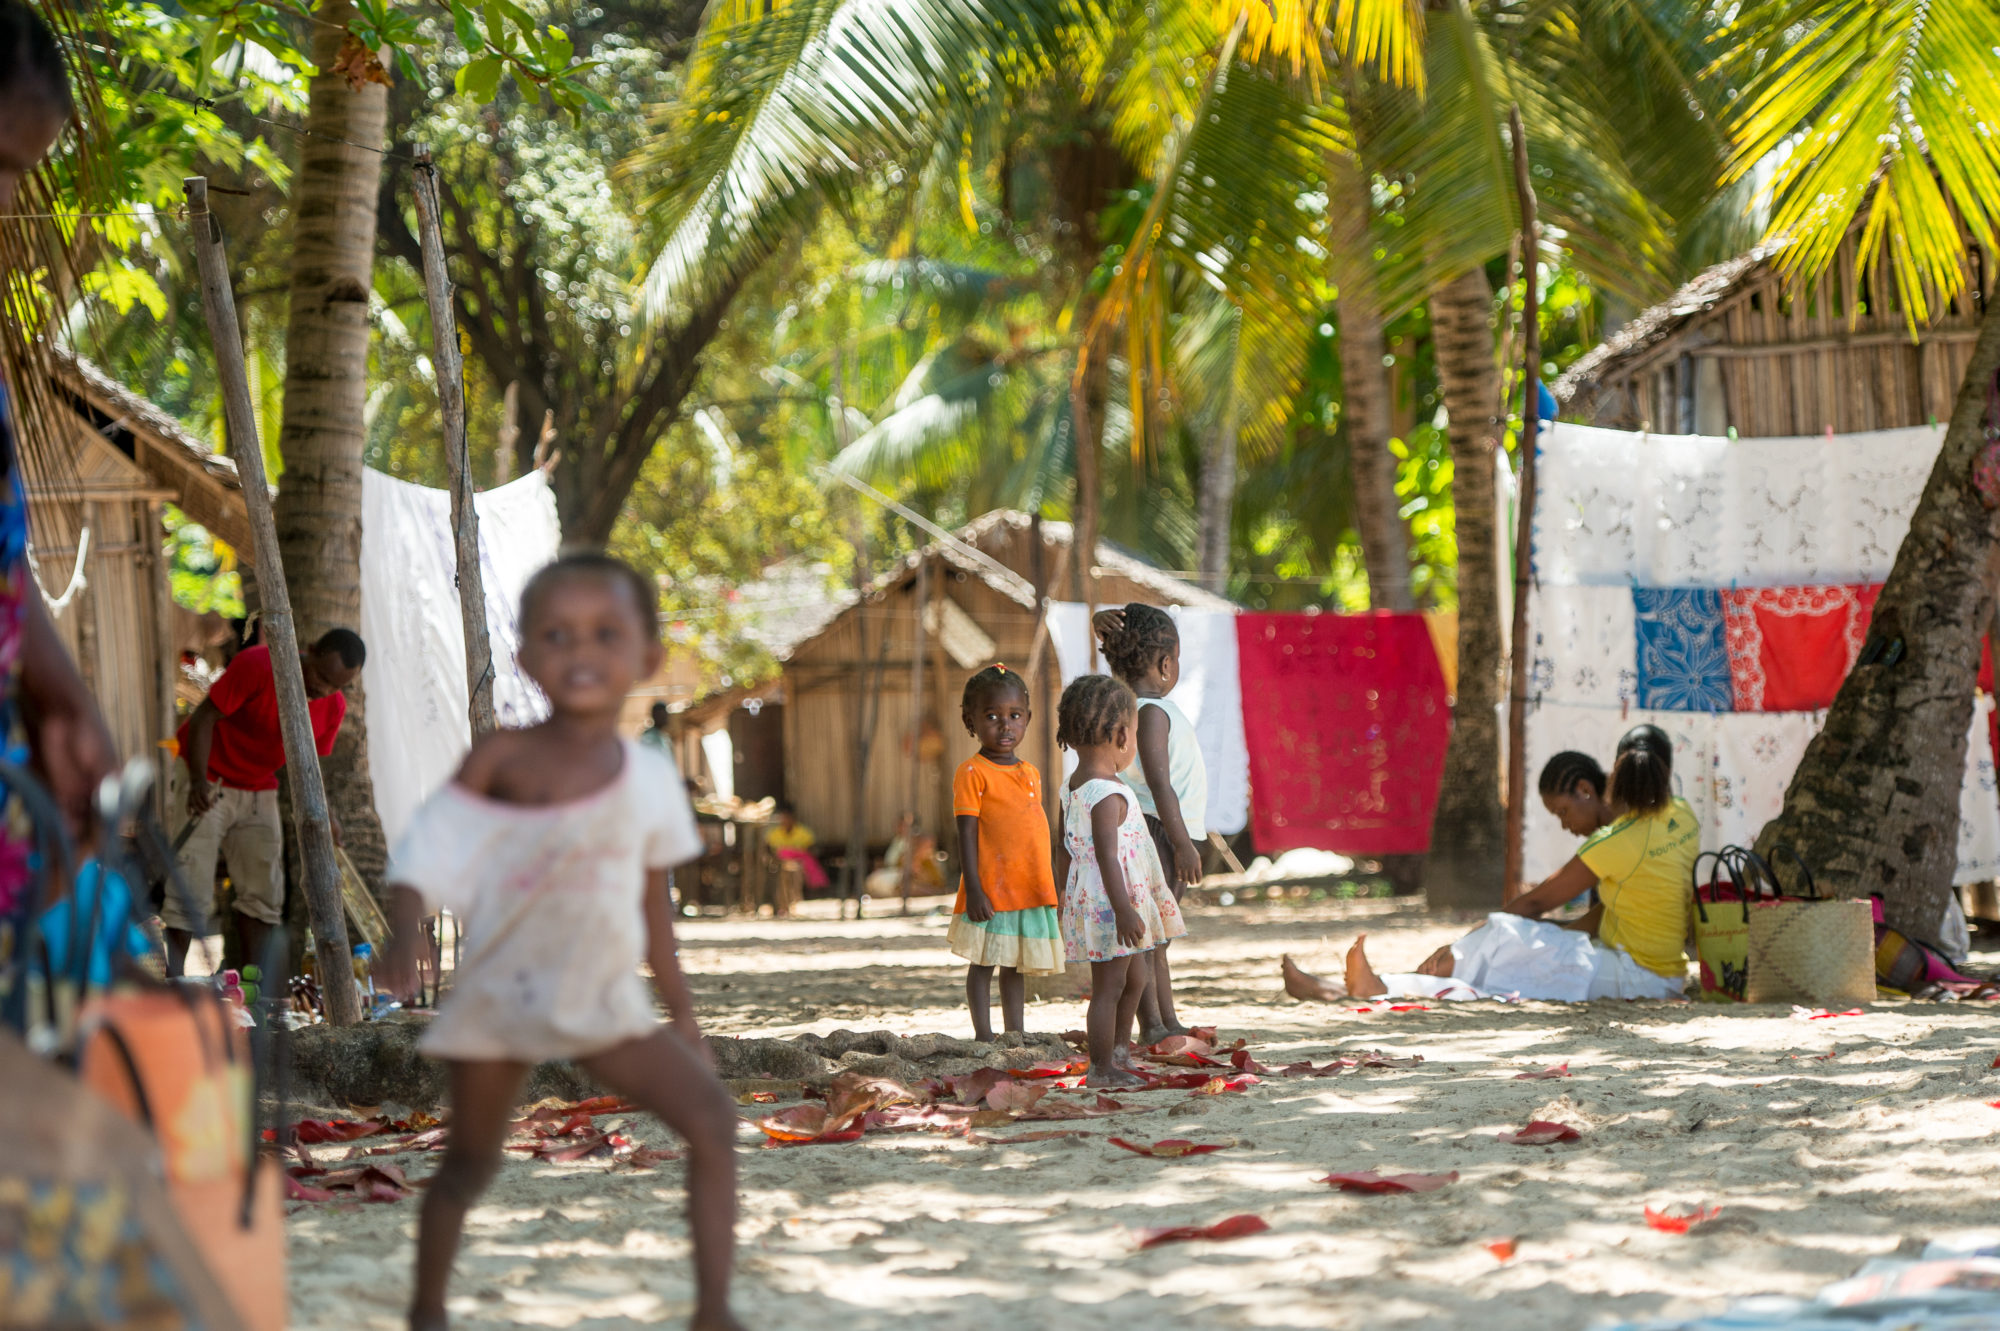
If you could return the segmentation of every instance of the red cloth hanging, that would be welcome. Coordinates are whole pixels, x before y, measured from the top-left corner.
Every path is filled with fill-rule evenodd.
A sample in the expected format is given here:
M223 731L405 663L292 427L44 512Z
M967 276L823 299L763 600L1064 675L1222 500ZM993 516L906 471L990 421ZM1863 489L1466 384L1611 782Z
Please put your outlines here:
M1721 594L1736 711L1816 711L1829 706L1863 646L1879 584L1836 585L1735 589Z
M1243 614L1236 619L1256 846L1264 854L1305 847L1362 855L1414 854L1426 851L1448 742L1449 704L1441 669L1422 615L1382 612L1357 615Z

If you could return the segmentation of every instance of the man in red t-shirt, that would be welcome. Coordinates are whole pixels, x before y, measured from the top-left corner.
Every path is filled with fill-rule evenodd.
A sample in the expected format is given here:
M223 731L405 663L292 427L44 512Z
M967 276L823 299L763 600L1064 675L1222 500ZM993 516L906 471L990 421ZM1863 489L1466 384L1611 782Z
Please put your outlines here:
M285 759L272 664L267 647L259 645L239 652L176 736L182 761L174 765L170 787L170 809L184 801L193 829L180 852L180 869L191 899L170 890L161 913L168 944L169 975L180 975L192 939L208 931L214 911L214 880L218 854L225 860L234 889L234 906L245 960L260 960L268 931L283 919L283 835L277 804L278 776ZM348 629L333 629L320 638L302 660L316 749L322 758L330 754L346 712L344 689L358 677L366 655L362 638Z

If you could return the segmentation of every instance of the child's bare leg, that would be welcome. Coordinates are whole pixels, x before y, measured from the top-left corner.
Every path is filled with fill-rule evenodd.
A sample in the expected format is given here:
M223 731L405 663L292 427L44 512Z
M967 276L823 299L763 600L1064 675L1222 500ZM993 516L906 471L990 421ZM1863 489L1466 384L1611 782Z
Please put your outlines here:
M499 1165L518 1090L528 1069L522 1063L451 1061L449 1065L452 1114L443 1163L426 1190L420 1216L415 1285L409 1318L412 1331L437 1331L448 1324L444 1301L466 1214L490 1182Z
M1130 1012L1120 1021L1120 1009L1125 1003L1128 973L1135 958L1121 957L1092 963L1092 986L1086 1021L1089 1065L1084 1084L1095 1087L1140 1085L1143 1079L1119 1066L1114 1058L1114 1051L1129 1028Z
M693 1241L697 1304L690 1326L697 1331L739 1331L740 1326L728 1306L737 1204L735 1137L739 1121L734 1103L699 1051L665 1027L648 1036L627 1042L583 1061L587 1071L609 1088L645 1107L688 1144L688 1218Z
M966 977L966 996L974 1028L975 1040L989 1043L993 1038L990 1013L991 999L991 982L994 968L989 966L970 965ZM1005 995L1005 988L1003 980L1003 1002Z
M1381 996L1387 994L1387 988L1366 957L1364 948L1366 935L1358 935L1347 956L1345 966L1345 980L1350 996L1364 998Z
M1129 1044L1139 1005L1151 985L1152 974L1151 950L1130 956L1126 990L1118 1005L1117 1024L1120 1049Z
M1002 967L999 973L1004 1030L1018 1032L1025 1031L1025 979L1017 968Z
M1187 1028L1178 1020L1171 989L1171 974L1167 956L1168 943L1163 943L1153 950L1148 970L1146 987L1138 1009L1138 1022L1140 1029L1140 1043L1147 1045L1156 1044L1170 1035L1187 1033Z

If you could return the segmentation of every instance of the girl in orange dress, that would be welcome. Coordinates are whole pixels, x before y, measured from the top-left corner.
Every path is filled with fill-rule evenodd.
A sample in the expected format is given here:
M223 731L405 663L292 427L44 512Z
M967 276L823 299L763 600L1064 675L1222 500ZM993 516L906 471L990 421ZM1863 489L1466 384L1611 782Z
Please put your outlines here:
M1025 975L1061 973L1063 965L1049 827L1043 807L1041 774L1015 753L1032 716L1026 684L1018 673L996 664L975 673L963 692L962 721L981 749L956 770L953 800L963 871L949 936L952 951L969 962L965 989L977 1040L991 1041L991 980L998 967L1006 1031L1024 1029Z

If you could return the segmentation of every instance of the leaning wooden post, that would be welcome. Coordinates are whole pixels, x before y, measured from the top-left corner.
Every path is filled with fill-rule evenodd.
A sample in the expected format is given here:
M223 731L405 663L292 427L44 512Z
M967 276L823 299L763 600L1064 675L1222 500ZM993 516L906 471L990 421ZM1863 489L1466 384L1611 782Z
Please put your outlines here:
M917 571L916 612L912 630L913 642L911 676L911 738L908 816L910 820L905 836L905 847L899 876L900 914L908 915L915 870L915 845L923 769L924 663L929 584L929 563L920 559Z
M1525 742L1531 651L1528 605L1531 582L1532 528L1536 499L1536 458L1539 416L1539 372L1538 221L1536 200L1531 182L1522 119L1517 105L1509 112L1514 171L1521 215L1521 242L1524 295L1523 321L1525 398L1517 492L1508 720L1507 789L1504 891L1511 895L1523 890L1524 845L1527 786Z
M360 1018L357 990L351 979L351 963L341 895L341 877L304 682L297 634L279 554L270 494L245 367L241 337L219 224L209 210L205 176L183 179L206 320L214 345L230 449L243 490L252 537L264 637L271 655L283 744L305 874L306 903L314 935L326 1017L331 1025L353 1024Z
M478 524L468 446L462 360L445 260L436 168L428 145L416 146L413 180L424 281L433 337L433 363L441 407L444 452L450 488L458 589L465 649L469 723L474 739L497 729L493 698L494 677L479 551Z

